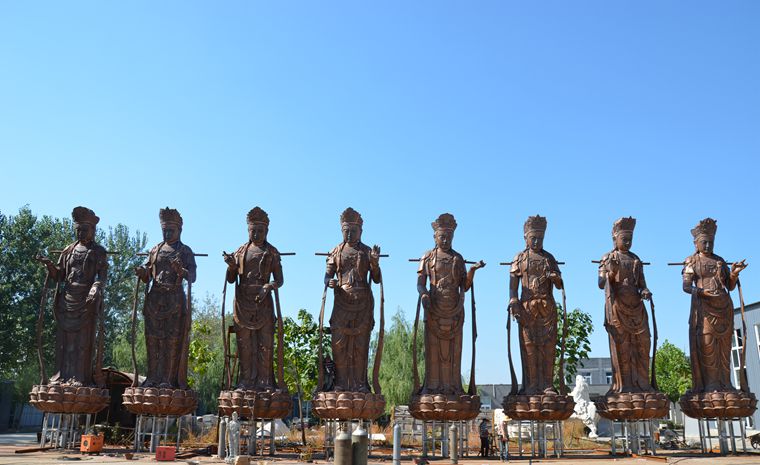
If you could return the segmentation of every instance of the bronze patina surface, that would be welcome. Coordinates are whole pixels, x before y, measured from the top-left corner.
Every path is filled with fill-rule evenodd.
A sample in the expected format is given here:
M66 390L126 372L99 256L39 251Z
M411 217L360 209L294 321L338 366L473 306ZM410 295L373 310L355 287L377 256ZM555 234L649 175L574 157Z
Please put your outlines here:
M275 334L275 323L279 321L276 315L273 296L284 283L280 252L267 241L269 229L269 218L266 212L256 206L246 214L249 241L240 246L234 254L223 254L227 265L226 278L227 282L235 285L235 295L233 317L233 328L237 344L237 384L235 388L222 391L219 397L219 410L224 415L231 415L233 411L246 418L284 418L291 412L292 401L281 375L279 381L275 376L274 368ZM277 344L282 345L282 337Z
M33 386L29 402L41 411L57 413L95 413L107 406L110 398L101 373L103 357L103 293L107 277L108 263L105 249L94 241L98 218L92 210L81 206L73 209L72 216L77 240L62 250L57 264L45 257L36 258L47 267L48 276L45 287L52 282L55 288L53 307L56 322L55 359L55 374L47 381L43 367L41 383Z
M603 417L615 420L661 418L668 415L669 401L666 395L656 389L654 380L650 378L650 355L651 337L644 300L652 301L652 295L647 287L643 270L643 262L631 250L636 219L630 218L621 218L614 223L612 231L614 249L602 257L599 265L598 286L605 291L605 325L609 338L613 378L611 387L604 397L596 401L597 411Z
M322 419L375 419L384 411L385 401L377 385L373 394L368 378L368 366L370 337L374 324L374 300L370 282L381 283L381 270L379 265L380 247L376 245L371 248L361 242L363 223L361 215L352 208L347 208L340 217L343 241L328 254L324 279L325 287L333 289L334 301L330 322L332 360L334 364L334 375L330 386L324 382L324 367L320 367L320 381L324 383L319 389L314 398L313 405L314 412Z
M553 385L555 352L558 338L557 307L553 294L553 288L562 289L564 285L558 264L553 255L542 248L547 223L546 218L537 215L528 218L524 225L525 249L516 255L511 263L510 274L510 313L517 320L522 368L522 386L520 390L505 397L503 404L506 414L513 419L538 420L561 420L569 418L574 408L574 400L564 392L558 392ZM521 287L522 293L517 295ZM564 386L563 379L559 383Z
M692 231L696 252L685 259L682 273L683 279L683 290L691 295L691 310L689 324L690 358L692 369L692 388L683 395L679 402L684 413L694 418L723 418L744 417L752 415L756 409L757 399L748 387L745 373L741 372L740 389L736 389L731 382L731 366L730 359L732 339L734 331L734 307L730 294L739 285L739 274L747 265L743 261L733 263L730 268L724 259L713 252L717 225L715 219L705 218ZM746 358L742 352L742 365ZM742 299L742 322L744 320Z
M145 380L141 386L134 386L126 389L123 395L123 403L130 412L137 414L164 415L183 415L193 411L197 403L196 393L187 386L187 368L191 321L191 287L196 278L196 266L194 254L190 247L181 242L183 220L178 211L167 207L158 212L164 240L152 248L144 265L136 268L135 272L140 281L149 285L143 310L148 367ZM187 294L182 282L187 281Z
M465 393L462 385L461 362L465 313L464 297L466 292L472 288L475 271L486 265L481 261L466 269L465 259L451 247L457 223L453 215L444 212L433 223L435 248L425 253L419 261L417 287L424 312L424 332L425 376L421 388L416 381L410 404L410 413L417 419L442 421L467 420L477 417L480 407L480 399L473 388L474 383L470 382L470 391ZM413 376L417 378L415 365Z

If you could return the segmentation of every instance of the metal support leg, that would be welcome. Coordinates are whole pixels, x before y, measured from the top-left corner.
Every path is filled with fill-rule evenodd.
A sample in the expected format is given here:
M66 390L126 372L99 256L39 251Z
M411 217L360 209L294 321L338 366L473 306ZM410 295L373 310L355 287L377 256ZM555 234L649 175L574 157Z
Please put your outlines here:
M441 446L442 452L441 454L442 458L449 458L449 449L448 426L448 421L443 421L441 428Z
M270 419L270 444L269 455L274 457L275 453L275 422L273 418L271 421Z
M179 451L181 439L182 423L182 417L178 415L177 420L177 425L176 442L175 451Z
M422 457L427 459L428 455L428 437L427 435L428 421L424 420L421 422L422 430Z
M536 443L535 436L536 430L535 425L535 421L533 420L529 420L530 424L530 428L531 448L531 458L535 457L536 455L535 445Z
M256 419L251 419L248 423L250 424L248 429L249 433L248 440L248 455L253 456L257 454L257 440L256 436L257 432L257 423Z
M737 452L736 442L735 438L734 429L733 422L734 424L734 419L728 419L728 430L730 442L730 445L731 453L735 455Z
M740 418L739 421L742 446L743 453L747 453L746 440L746 439L745 418Z

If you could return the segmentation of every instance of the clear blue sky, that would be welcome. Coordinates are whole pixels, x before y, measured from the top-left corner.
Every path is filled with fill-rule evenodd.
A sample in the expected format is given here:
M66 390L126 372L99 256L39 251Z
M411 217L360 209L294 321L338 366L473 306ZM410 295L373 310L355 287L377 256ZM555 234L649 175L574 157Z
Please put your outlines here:
M523 248L522 225L528 215L539 213L549 218L545 247L562 261L569 303L594 316L593 356L609 354L603 322L603 293L596 286L596 259L611 248L610 229L615 218L631 215L639 219L633 250L653 264L645 270L659 313L660 337L687 348L688 296L680 290L680 269L664 265L693 253L690 228L706 215L719 219L716 252L728 259L746 258L751 265L742 275L748 303L760 299L760 259L757 179L760 144L760 3L752 1L417 2L0 2L0 212L13 213L28 203L35 213L65 216L79 203L95 209L105 227L120 222L147 232L151 243L159 240L158 208L168 205L180 209L185 220L184 242L210 257L200 259L196 292L220 295L224 269L221 250L231 251L246 240L245 212L258 204L271 214L270 241L281 250L299 253L284 259L286 284L281 293L286 314L293 315L299 307L318 313L325 261L312 253L328 250L340 241L339 213L349 205L363 213L366 244L379 244L391 257L383 260L388 314L400 306L411 320L416 302L416 266L406 261L432 247L431 221L441 212L453 212L459 224L454 245L466 258L489 262L477 277L479 324L477 381L507 382L505 321L507 269L497 265Z

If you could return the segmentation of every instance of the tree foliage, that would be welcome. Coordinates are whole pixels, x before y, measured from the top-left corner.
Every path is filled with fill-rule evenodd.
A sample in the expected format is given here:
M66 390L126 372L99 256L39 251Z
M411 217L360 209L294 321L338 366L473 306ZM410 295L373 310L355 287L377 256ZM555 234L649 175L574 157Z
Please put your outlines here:
M677 402L680 397L691 387L691 366L684 352L679 348L666 339L656 352L655 371L657 378L658 389L667 395L672 402Z
M399 307L396 312L391 318L391 326L385 330L382 359L379 374L379 382L386 401L386 413L391 413L396 405L407 405L413 390L412 362L413 358L412 343L412 325L405 320L403 310ZM417 357L420 380L422 380L424 373L424 328L421 321L418 327L417 344L418 352ZM371 353L369 371L371 381L373 364L377 346L377 334L375 334L371 346Z
M566 380L573 380L577 372L578 366L581 365L583 360L587 359L591 349L589 336L593 333L592 317L587 313L577 308L567 313L567 335L565 345L564 364L564 374ZM555 351L555 377L554 384L558 387L559 381L559 374L560 358L563 328L562 307L557 304L558 322L558 334L557 345Z
M283 320L284 348L284 372L285 382L289 391L294 394L299 392L299 384L303 395L302 400L309 400L317 389L319 349L319 324L310 313L304 309L299 309L296 319L286 316ZM330 336L325 334L321 345L325 355L331 355ZM275 366L277 363L277 359L275 354Z
M223 342L221 336L221 317L219 305L213 297L207 295L202 302L193 304L193 319L189 353L188 368L189 374L188 381L192 388L198 393L199 403L198 413L215 413L217 409L218 396L223 384L224 354Z

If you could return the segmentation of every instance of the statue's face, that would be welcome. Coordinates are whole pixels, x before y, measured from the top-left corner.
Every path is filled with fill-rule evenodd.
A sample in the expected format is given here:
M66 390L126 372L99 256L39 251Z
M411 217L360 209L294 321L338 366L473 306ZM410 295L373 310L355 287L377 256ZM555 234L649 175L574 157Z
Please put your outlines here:
M258 246L262 245L266 240L268 232L268 226L262 223L253 223L248 225L249 240Z
M342 229L343 241L351 245L355 245L360 242L362 233L362 229L360 225L353 223L342 223Z
M702 235L696 238L694 242L697 250L701 253L708 254L712 254L714 245L714 237Z
M614 236L615 247L616 249L624 252L628 252L631 248L632 244L633 236L632 232L621 232Z
M75 223L75 234L77 241L87 244L91 242L94 238L95 232L95 226L88 223Z
M438 248L444 251L448 251L451 250L454 236L454 231L450 229L439 229L435 231L434 236L435 243Z
M174 223L161 223L163 239L166 243L173 243L179 240L181 232L181 229L178 224Z
M526 245L531 250L537 252L543 250L544 232L540 231L530 231L525 235Z

